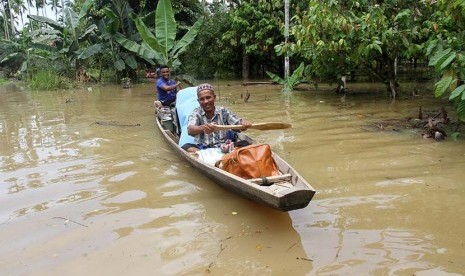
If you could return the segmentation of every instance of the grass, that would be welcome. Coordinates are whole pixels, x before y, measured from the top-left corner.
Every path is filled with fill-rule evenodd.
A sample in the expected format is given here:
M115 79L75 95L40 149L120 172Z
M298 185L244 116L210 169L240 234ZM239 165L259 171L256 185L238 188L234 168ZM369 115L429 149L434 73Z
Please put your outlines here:
M72 87L73 82L67 78L49 70L43 70L45 71L40 71L35 74L31 76L28 85L33 90L48 90L67 89Z
M10 83L7 79L1 78L0 79L0 85L4 85Z

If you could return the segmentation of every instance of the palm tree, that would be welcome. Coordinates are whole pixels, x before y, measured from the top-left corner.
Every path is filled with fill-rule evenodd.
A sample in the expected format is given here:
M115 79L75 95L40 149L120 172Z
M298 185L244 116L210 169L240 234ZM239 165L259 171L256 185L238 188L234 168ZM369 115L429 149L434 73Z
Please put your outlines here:
M6 10L4 3L2 1L1 6L1 10L3 26L5 39L9 39L9 30L8 21L7 17Z
M24 26L24 22L23 15L26 10L27 12L27 8L24 4L23 0L11 0L10 4L13 12L18 15L21 21L21 25Z
M50 0L49 5L50 6L52 11L55 11L55 20L58 20L58 0Z
M10 1L12 0L7 0L9 16L10 18L11 34L13 38L14 36L15 30L14 23L13 12Z

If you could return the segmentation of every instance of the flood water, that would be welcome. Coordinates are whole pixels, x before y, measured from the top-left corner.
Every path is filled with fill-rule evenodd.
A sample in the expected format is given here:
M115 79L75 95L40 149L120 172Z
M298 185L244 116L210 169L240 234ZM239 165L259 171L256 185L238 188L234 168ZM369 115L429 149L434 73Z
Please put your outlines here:
M260 142L269 143L275 151L292 165L318 192L306 208L289 212L276 211L251 202L221 188L173 153L155 126L153 109L154 83L141 84L127 90L116 86L86 87L72 91L34 92L12 85L0 86L0 274L9 275L465 275L465 207L465 140L453 141L450 137L441 142L421 138L419 132L411 129L381 130L375 126L384 120L415 117L420 105L426 110L445 106L453 119L453 109L446 100L433 99L431 92L421 89L418 98L405 97L392 103L384 92L365 93L385 88L361 85L343 99L323 87L318 91L297 91L285 97L278 86L266 85L243 86L238 83L214 82L219 98L218 104L226 106L253 122L282 121L294 124L292 129L268 131L248 130L248 134ZM239 96L247 90L252 95L246 104Z

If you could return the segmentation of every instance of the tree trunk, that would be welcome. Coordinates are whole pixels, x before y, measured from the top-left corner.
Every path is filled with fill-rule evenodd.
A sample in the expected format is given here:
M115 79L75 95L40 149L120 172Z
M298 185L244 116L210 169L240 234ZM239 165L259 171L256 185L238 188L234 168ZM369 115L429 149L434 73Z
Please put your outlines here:
M42 0L43 6L42 8L44 12L44 16L47 17L48 17L47 14L47 4L45 0Z
M249 57L247 53L245 52L245 48L243 49L242 64L242 78L245 82L246 81L249 79Z
M12 10L10 2L11 0L6 1L8 2L9 13L10 17L11 31L11 36L13 40L15 34L15 30L13 16L13 10ZM3 19L6 20L6 18Z
M395 99L397 95L397 81L394 79L390 79L389 81L389 85L392 98Z
M6 11L3 5L2 7L2 12L4 20L3 21L3 26L5 38L6 39L8 40L9 38L9 32L8 28L9 28L6 18Z
M398 93L397 73L397 57L395 57L393 62L389 62L389 73L388 71L389 77L389 85L392 98L395 99Z
M285 0L284 2L285 6L285 27L284 31L285 41L285 45L287 46L289 34L289 0ZM289 78L290 72L289 56L286 52L284 68L284 79L286 80Z

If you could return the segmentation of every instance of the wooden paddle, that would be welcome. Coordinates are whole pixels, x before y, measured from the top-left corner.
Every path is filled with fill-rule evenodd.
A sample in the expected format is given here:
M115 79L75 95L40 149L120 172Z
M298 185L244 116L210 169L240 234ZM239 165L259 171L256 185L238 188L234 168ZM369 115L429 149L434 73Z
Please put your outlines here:
M290 128L293 126L292 125L288 123L276 122L267 122L265 123L261 123L253 124L248 128L250 129L265 130L270 130L285 129ZM225 130L234 129L239 130L243 129L243 125L215 125L215 130Z

